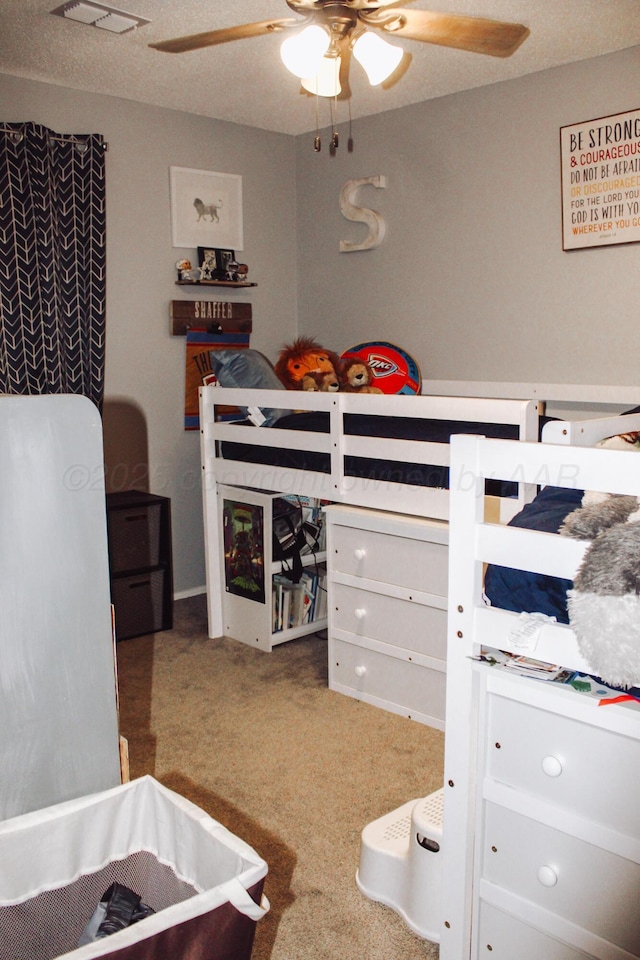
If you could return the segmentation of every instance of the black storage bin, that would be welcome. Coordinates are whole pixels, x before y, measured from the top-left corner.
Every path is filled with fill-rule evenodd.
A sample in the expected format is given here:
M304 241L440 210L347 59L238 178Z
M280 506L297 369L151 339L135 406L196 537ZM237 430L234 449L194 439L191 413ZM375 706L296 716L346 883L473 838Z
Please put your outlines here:
M112 581L112 599L115 610L115 621L116 637L121 640L167 629L164 613L166 571L162 569L154 570L130 576L119 576Z
M137 505L129 501L116 510L111 503L108 513L108 530L110 561L110 567L112 575L158 566L161 561L161 536L162 502L144 502Z

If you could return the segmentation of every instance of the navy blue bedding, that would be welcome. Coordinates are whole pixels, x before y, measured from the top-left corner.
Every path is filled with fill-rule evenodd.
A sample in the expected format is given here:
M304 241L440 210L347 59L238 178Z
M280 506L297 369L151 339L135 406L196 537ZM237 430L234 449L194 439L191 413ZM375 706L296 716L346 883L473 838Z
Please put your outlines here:
M567 592L572 586L572 581L489 564L486 570L484 588L485 594L492 606L515 612L542 613L555 618L562 623L569 623L566 596ZM509 525L546 532L557 533L566 516L581 506L583 490L551 487L544 487L532 502L528 504L511 520Z
M565 579L549 577L515 569L489 565L485 574L485 595L492 605L509 611L533 613L538 612L554 617L560 622L569 623L566 598L567 590L572 588L573 582ZM576 489L544 487L537 497L510 521L510 525L546 532L557 533L567 515L580 507L584 491ZM640 406L626 411L623 415L640 413Z
M518 439L518 426L513 424L490 424L473 422L375 416L363 414L347 414L344 423L345 434L363 434L371 437L404 439L448 443L453 434L472 434L504 439ZM413 485L449 489L449 468L443 466L353 457L346 457L345 462L345 475L378 480L408 483ZM330 469L330 455L311 451L302 451L263 447L227 442L222 443L222 455L229 459L328 473ZM327 433L329 429L329 414L321 411L290 414L277 420L277 428ZM515 497L517 490L515 483L487 481L487 492L495 495Z

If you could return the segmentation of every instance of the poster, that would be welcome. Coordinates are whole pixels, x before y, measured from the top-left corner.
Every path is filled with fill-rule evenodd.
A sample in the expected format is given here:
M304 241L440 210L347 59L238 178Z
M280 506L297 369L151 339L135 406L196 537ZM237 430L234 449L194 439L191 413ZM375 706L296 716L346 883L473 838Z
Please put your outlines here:
M260 505L224 499L223 504L223 531L225 578L225 588L227 592L265 604L264 531L263 509Z
M224 349L240 349L249 347L250 333L233 332L219 333L208 333L204 331L188 330L186 338L185 403L185 430L199 430L199 387L216 380L213 370L211 356L212 351ZM237 408L221 408L218 413L225 414L238 413Z
M563 249L567 250L640 241L640 109L607 117L562 127L560 131L562 199Z

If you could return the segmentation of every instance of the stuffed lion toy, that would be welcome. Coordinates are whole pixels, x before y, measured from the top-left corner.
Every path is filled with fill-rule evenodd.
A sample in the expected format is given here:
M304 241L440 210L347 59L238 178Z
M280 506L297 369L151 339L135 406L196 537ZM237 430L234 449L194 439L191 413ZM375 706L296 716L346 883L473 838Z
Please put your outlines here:
M325 374L332 374L336 381L340 362L337 354L324 348L313 339L306 337L299 337L292 344L284 346L275 365L275 372L285 387L290 390L302 390L302 382L305 375L314 373Z

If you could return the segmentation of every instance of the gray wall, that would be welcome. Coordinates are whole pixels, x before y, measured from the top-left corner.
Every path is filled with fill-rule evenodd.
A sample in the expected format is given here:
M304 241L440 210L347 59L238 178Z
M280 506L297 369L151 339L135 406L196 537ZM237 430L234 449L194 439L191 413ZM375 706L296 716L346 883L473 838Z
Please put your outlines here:
M293 138L119 100L0 76L1 119L39 121L61 132L99 131L108 139L108 316L105 424L109 469L122 462L121 477L133 479L132 464L148 459L151 491L172 497L176 592L196 591L204 582L198 434L183 432L184 340L168 336L168 301L189 295L174 285L174 262L181 251L171 248L168 166L175 165L239 174L243 176L245 247L243 256L259 286L248 292L229 291L229 299L250 299L255 310L252 344L274 360L281 344L301 332L340 352L359 340L383 339L398 343L415 356L425 377L631 384L636 382L635 334L640 282L639 245L562 252L561 238L559 127L638 107L639 48L386 113L353 123L354 153L347 152L348 125L340 124L341 143L335 157L329 156L327 131L320 154L313 151L313 133ZM339 254L339 240L361 240L365 228L342 218L338 197L345 181L380 174L387 176L387 189L363 188L357 199L384 214L388 233L379 249Z
M335 157L328 155L326 131L321 153L313 152L313 135L297 139L297 168L300 330L339 352L360 340L388 339L414 354L425 378L637 384L638 368L633 348L637 329L640 286L640 245L562 252L559 127L638 107L639 48L390 112L353 124L354 152L346 152L347 126L340 126L341 142ZM387 189L361 188L357 200L385 215L387 235L379 249L340 254L338 241L364 239L365 226L348 222L339 210L339 192L345 181L380 174L387 177Z
M295 336L297 322L295 232L295 154L293 138L121 100L0 75L0 118L3 122L32 120L64 133L101 132L109 143L106 163L108 255L106 373L104 422L108 485L116 489L143 484L148 463L150 491L172 498L175 590L180 594L202 589L205 581L201 506L199 433L183 430L184 402L185 339L169 335L169 301L196 297L194 292L175 286L175 260L186 253L171 246L169 167L173 165L242 175L245 249L242 253L258 286L247 290L216 290L214 298L252 302L254 325L251 345L273 358L284 340ZM196 250L186 252L195 259Z

